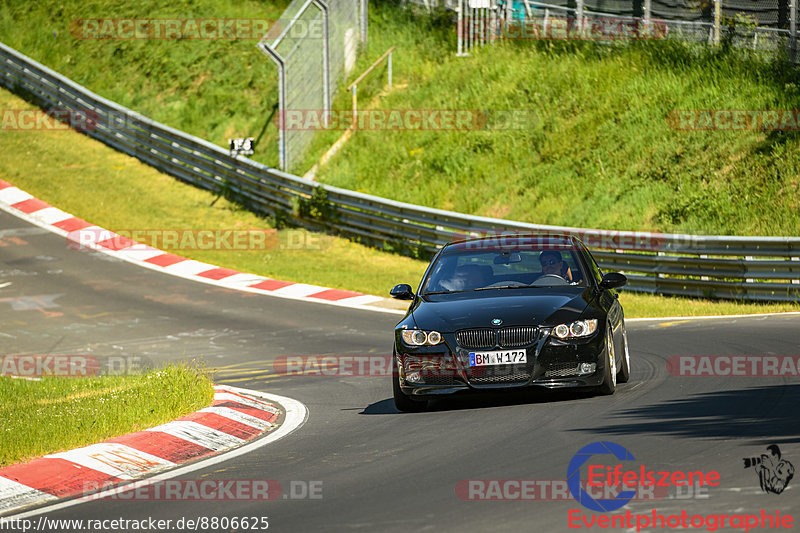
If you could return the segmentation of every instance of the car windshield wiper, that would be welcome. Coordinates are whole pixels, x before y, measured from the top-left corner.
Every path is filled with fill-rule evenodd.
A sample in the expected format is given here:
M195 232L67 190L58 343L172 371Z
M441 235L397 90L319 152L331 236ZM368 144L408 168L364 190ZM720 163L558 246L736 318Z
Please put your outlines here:
M495 289L506 289L529 288L536 288L540 286L526 285L504 285L500 286L489 286L472 289L476 291Z
M424 296L429 295L448 294L455 293L468 292L465 290L443 290L441 291L427 291L420 294Z

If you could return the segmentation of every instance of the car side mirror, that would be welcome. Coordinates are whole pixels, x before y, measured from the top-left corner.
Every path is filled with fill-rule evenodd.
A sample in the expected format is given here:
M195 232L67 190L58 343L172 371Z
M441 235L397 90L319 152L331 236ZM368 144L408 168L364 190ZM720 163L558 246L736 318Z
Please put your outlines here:
M390 294L393 298L400 300L411 300L415 297L412 289L410 285L406 284L399 284L391 289Z
M602 280L600 284L600 288L605 289L613 289L621 287L627 284L627 277L621 273L615 272L609 272L603 276Z

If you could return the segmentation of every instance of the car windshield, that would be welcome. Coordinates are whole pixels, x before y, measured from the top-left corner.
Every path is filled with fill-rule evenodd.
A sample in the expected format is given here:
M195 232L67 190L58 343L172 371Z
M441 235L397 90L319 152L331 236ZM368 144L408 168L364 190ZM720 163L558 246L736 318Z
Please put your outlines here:
M582 263L579 259L579 251L571 245L548 246L542 247L529 247L509 249L498 248L492 249L466 249L462 247L454 247L443 251L432 266L421 290L422 294L437 294L498 289L515 289L563 286L586 286L586 278Z

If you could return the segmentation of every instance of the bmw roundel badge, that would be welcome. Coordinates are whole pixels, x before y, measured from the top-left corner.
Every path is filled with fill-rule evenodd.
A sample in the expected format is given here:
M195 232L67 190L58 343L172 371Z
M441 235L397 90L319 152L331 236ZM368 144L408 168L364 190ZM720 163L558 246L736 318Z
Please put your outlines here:
M500 325L502 322L502 320L498 318L495 318L490 322L494 325Z

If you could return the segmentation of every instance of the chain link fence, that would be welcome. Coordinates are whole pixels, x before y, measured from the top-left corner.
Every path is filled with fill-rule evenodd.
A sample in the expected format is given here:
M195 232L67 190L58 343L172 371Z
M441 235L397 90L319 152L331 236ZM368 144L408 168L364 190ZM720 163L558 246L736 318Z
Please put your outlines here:
M466 54L474 46L489 43L500 38L515 38L508 28L514 25L523 26L526 33L523 38L562 38L604 41L647 38L666 38L713 44L728 42L732 45L770 53L785 51L795 60L797 17L796 0L549 0L545 3L528 0L456 0L457 6L451 8L452 0L438 2L438 7L449 7L458 13L459 54ZM425 0L427 4L437 0ZM417 4L423 0L412 0Z
M355 65L359 44L367 41L367 0L294 0L286 9L276 24L257 45L276 65L278 70L279 104L278 118L280 167L284 172L297 163L303 156L313 137L314 129L300 128L288 128L286 124L287 111L325 111L330 109L332 96L339 81L346 77Z

